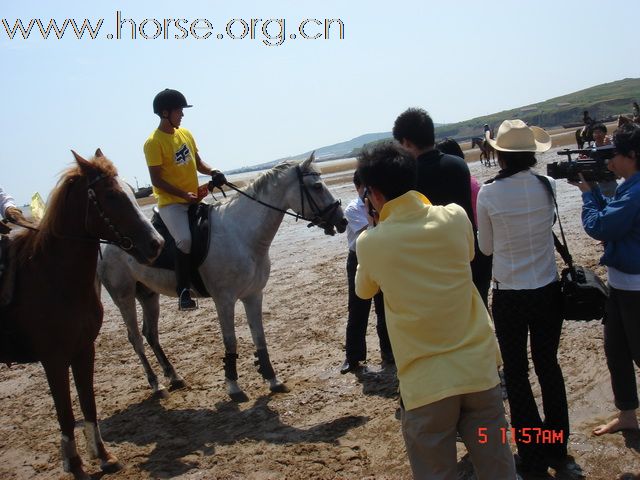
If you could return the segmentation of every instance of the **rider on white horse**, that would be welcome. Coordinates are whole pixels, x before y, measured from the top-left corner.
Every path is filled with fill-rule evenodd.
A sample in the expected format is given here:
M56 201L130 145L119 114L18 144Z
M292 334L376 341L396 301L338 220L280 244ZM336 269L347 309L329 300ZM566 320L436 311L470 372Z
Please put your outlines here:
M212 176L213 186L219 187L227 182L223 172L213 169L200 158L194 138L188 130L180 127L184 108L191 108L182 92L170 89L166 89L156 95L153 101L153 110L160 118L160 124L144 143L144 151L154 193L158 201L159 214L174 239L177 247L175 268L180 310L189 310L197 308L196 302L190 296L190 268L191 236L188 217L189 205L198 202L198 183L197 172Z

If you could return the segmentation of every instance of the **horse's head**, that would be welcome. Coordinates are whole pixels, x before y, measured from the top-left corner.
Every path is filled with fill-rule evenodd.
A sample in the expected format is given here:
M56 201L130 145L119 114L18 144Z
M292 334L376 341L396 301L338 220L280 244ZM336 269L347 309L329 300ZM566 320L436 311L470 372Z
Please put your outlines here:
M72 151L81 173L86 180L87 196L88 197L85 222L85 227L88 235L111 242L117 245L142 263L150 263L160 254L164 241L141 211L131 190L124 181L120 179L114 166L98 149L93 160L88 161Z
M324 229L326 235L334 235L336 230L342 234L346 229L347 221L344 216L340 201L336 200L322 180L320 173L313 163L314 157L313 152L310 157L295 167L297 178L296 184L292 184L287 193L290 207L303 217L310 219L312 223Z

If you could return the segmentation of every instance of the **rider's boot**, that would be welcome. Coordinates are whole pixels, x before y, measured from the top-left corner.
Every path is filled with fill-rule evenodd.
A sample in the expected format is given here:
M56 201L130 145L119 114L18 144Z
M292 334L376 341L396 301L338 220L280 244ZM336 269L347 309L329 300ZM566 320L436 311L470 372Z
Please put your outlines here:
M190 256L177 249L175 269L177 284L176 292L179 300L179 310L192 310L198 308L196 301L191 297L190 288Z

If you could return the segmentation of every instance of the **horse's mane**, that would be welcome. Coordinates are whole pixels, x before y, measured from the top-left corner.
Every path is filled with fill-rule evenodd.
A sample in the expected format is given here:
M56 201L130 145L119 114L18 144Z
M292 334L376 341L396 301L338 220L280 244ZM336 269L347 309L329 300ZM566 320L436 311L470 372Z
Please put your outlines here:
M258 176L253 182L251 182L247 189L247 193L254 194L268 187L268 186L273 179L277 178L289 169L298 165L298 162L292 161L284 161Z
M36 230L26 230L15 236L12 240L12 244L16 251L20 264L39 251L41 251L51 238L62 234L61 229L65 215L74 215L78 213L69 209L70 198L69 191L77 182L87 177L88 170L81 168L78 163L64 171L54 190L50 194L45 213ZM89 162L96 176L102 174L110 177L117 176L117 171L112 162L105 157L95 157Z

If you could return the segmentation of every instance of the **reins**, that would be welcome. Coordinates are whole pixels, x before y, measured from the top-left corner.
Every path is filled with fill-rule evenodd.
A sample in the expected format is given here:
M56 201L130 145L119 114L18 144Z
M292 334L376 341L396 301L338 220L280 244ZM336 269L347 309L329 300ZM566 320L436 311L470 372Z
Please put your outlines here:
M93 204L102 220L115 236L117 240L104 240L99 238L68 235L55 235L59 238L68 240L83 241L92 243L97 242L101 244L114 244L126 251L131 250L134 246L133 241L128 237L122 235L113 224L108 216L104 212L100 205L93 188L91 188L94 184L103 179L109 176L105 174L100 174L88 183L87 195L88 199L85 220L85 229L88 230L89 208L89 201ZM11 220L5 219L5 222L39 233L41 229L30 225L24 224Z
M254 196L248 194L231 182L225 182L229 188L261 205L289 216L293 217L297 220L302 219L309 222L308 227L317 226L321 226L325 221L322 216L335 210L341 205L341 201L337 200L323 209L319 208L310 193L303 180L304 176L320 176L319 172L311 172L303 173L299 166L296 166L296 170L299 181L302 213L293 213L262 201ZM309 204L314 217L312 218L305 216L305 197Z

